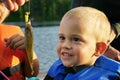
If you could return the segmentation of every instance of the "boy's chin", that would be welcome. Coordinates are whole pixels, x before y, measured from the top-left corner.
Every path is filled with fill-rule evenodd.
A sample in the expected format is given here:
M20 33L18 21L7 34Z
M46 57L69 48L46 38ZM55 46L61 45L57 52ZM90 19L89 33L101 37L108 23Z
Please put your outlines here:
M73 67L73 66L70 62L64 61L62 62L65 67Z

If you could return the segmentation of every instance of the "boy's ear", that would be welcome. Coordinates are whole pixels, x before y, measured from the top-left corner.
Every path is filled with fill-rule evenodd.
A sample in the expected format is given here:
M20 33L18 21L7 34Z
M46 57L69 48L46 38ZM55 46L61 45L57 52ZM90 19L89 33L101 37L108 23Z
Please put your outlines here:
M101 43L97 43L96 48L96 53L97 55L101 55L104 54L104 53L107 48L107 44L103 42L99 42Z

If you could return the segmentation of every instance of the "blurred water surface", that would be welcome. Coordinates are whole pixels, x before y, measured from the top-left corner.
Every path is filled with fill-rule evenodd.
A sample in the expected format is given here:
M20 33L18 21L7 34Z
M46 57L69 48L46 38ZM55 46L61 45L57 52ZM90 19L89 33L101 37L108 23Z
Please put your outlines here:
M56 51L57 40L58 38L57 39L58 34L59 26L52 26L54 27L49 26L51 27L47 26L45 27L33 27L34 39L34 49L38 57L40 64L40 73L46 73L49 69L51 65L55 62L56 59L57 61L58 57ZM24 30L23 27L22 29Z

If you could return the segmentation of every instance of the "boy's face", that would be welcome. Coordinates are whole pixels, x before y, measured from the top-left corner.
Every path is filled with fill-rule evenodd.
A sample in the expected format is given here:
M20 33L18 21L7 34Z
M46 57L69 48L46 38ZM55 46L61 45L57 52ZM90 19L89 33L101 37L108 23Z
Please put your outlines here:
M72 17L72 19L64 17L61 22L60 26L59 35L59 39L58 43L57 48L56 48L60 59L61 59L64 65L64 66L69 67L71 67L81 65L87 65L89 66L93 64L93 59L95 56L94 54L96 50L96 42L93 32L91 28L89 28L90 24L86 23L86 21L81 20L81 21L74 18L74 20Z

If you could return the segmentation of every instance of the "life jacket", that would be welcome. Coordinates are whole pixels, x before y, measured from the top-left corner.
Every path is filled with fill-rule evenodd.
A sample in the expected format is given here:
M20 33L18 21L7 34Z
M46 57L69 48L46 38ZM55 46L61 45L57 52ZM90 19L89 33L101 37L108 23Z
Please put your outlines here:
M9 77L10 80L23 80L25 79L23 73L22 67L21 67L24 63L25 58L24 60L25 55L24 51L16 49L17 50L13 50L9 48L10 47L5 48L5 43L4 38L8 38L15 34L17 34L24 35L20 28L17 26L2 24L0 24L0 70L8 77ZM2 75L0 75L0 80L3 80L1 79Z
M63 65L61 60L60 59L55 62L51 67L48 72L44 80L120 80L120 63L116 61L111 59L104 56L100 56L102 57L98 58L94 65L94 66L87 67L83 69L79 70L75 73L73 73L73 71L66 72L68 71L66 71L66 67Z

